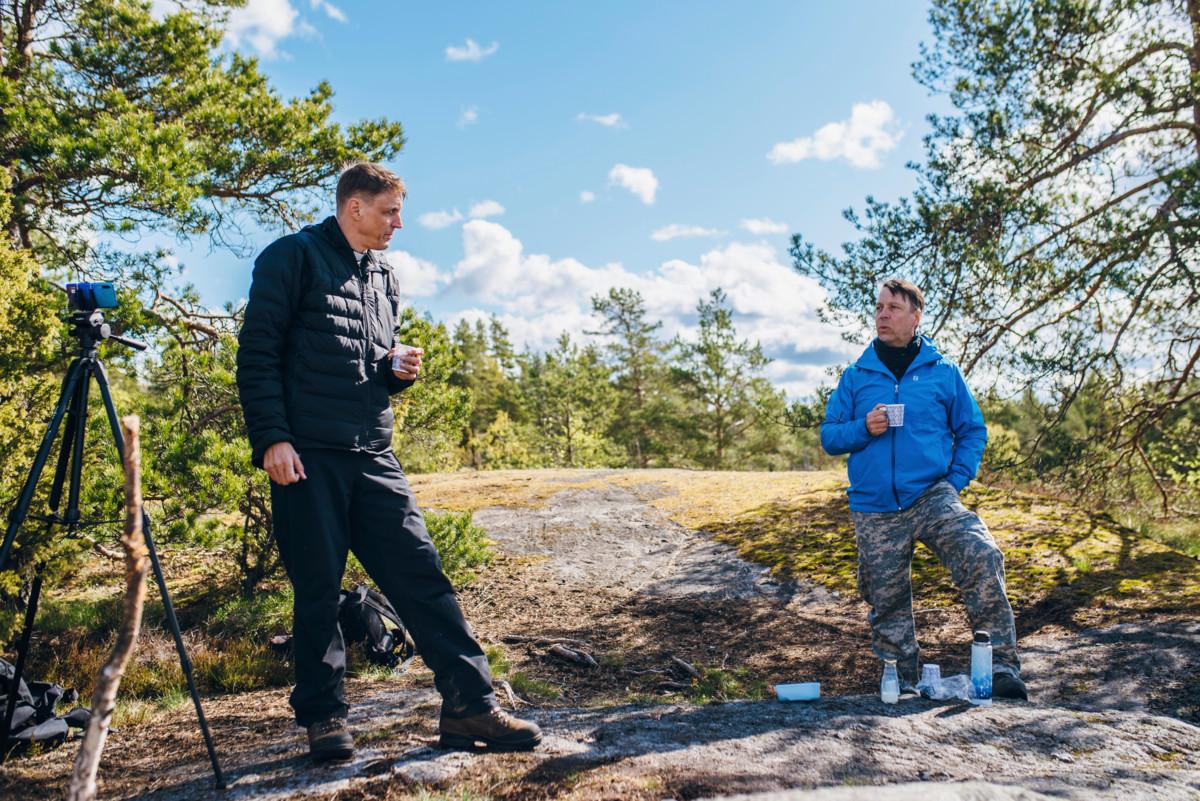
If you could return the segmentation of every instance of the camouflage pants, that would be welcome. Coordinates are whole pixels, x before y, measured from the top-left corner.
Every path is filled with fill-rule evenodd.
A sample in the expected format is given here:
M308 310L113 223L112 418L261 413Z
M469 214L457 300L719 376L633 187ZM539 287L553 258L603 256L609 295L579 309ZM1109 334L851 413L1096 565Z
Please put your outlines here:
M1005 592L1004 558L983 521L963 505L953 485L941 480L925 492L910 509L901 512L877 513L852 512L858 551L858 587L863 598L871 607L868 619L872 629L872 650L882 659L896 659L902 678L915 683L919 673L919 650L912 611L911 563L916 541L924 543L948 569L965 602L972 629L989 631L992 639L994 670L1020 675L1013 613Z

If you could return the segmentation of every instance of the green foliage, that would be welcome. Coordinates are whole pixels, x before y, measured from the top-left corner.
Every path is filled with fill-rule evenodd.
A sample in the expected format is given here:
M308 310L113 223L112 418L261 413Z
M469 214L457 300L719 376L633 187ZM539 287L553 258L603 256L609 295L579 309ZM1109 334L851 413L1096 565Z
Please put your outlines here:
M205 311L190 288L174 288L169 252L138 250L138 237L155 229L186 238L205 236L216 246L243 247L239 221L294 227L328 202L330 184L347 160L387 160L404 145L401 126L386 119L334 124L331 87L322 83L305 96L285 101L268 83L256 62L220 47L226 10L237 2L185 4L156 19L145 0L88 0L51 4L25 0L0 7L0 108L0 222L6 235L0 246L0 325L7 334L0 344L0 444L8 457L0 469L0 499L14 499L33 456L43 421L75 348L56 319L63 302L51 283L66 276L114 278L121 286L116 330L151 339L160 349L142 361L116 345L102 347L119 412L143 415L145 497L166 540L188 537L233 545L246 594L276 566L270 546L265 477L250 469L230 377L237 310ZM85 538L72 540L27 524L9 570L0 575L0 639L6 636L28 590L30 566L38 562L49 581L70 572L91 539L112 541L116 525L84 529ZM121 478L107 423L99 414L88 422L81 511L86 520L119 518ZM96 243L95 231L121 233L130 244L126 250ZM41 487L31 510L44 510L46 491Z
M701 678L694 680L692 688L689 692L690 699L699 703L706 703L712 701L725 701L737 699L748 699L761 700L769 697L768 687L764 681L753 678L746 668L733 669L712 667L700 667Z
M347 160L362 157L385 161L404 144L400 124L384 120L357 122L345 128L332 122L332 88L321 83L306 96L285 102L269 85L254 60L220 50L224 15L215 6L188 6L156 19L142 0L85 0L69 4L18 3L5 9L0 27L16 35L4 37L3 105L17 113L5 114L0 160L13 177L14 199L10 225L46 264L58 262L43 256L68 254L76 266L84 266L92 254L78 227L85 224L123 233L161 226L187 236L211 232L219 242L235 241L238 214L247 213L266 226L311 217L319 196L310 191L327 185ZM21 36L44 37L53 30L47 46L23 49Z
M444 325L420 317L410 308L405 308L397 322L399 342L424 349L421 378L393 400L396 416L396 436L394 447L406 469L418 472L449 469L457 464L457 447L463 429L472 414L472 397L468 388L454 384L455 375L461 370L463 355L452 343Z
M767 405L777 406L776 412L782 417L782 399L760 373L769 361L758 344L738 339L726 295L718 288L712 292L708 301L700 301L697 307L699 318L699 337L693 342L678 338L672 343L678 357L672 371L674 379L688 403L692 445L699 463L706 467L721 469L729 466L729 457L738 439L763 416Z
M616 408L610 429L611 438L625 447L630 465L641 467L666 464L672 454L671 432L676 428L680 405L673 391L665 361L670 346L657 338L656 333L662 326L661 322L648 320L644 302L640 294L631 289L611 288L607 296L594 296L592 300L593 312L602 319L600 328L593 333L610 339L606 347L611 380L616 391Z
M599 351L593 346L578 346L565 331L559 338L556 348L542 355L528 354L521 360L521 379L528 418L540 434L539 444L544 464L565 467L617 466L623 459L619 447L606 437L606 433L614 412L614 390L609 381L609 368L600 361Z
M846 212L860 234L838 257L818 250L798 235L791 252L799 272L814 277L830 292L826 316L866 332L877 285L895 273L923 287L928 303L921 328L959 358L967 375L994 375L1008 397L1026 397L1018 467L1068 484L1103 501L1158 498L1163 513L1196 517L1194 432L1173 422L1197 399L1200 233L1200 102L1195 67L1200 46L1200 5L1169 0L1120 0L1102 3L1059 0L934 0L929 14L934 38L915 67L916 79L954 104L954 115L933 118L916 192L894 205L867 198L865 213Z
M425 518L426 526L442 560L443 570L455 585L461 587L475 579L474 568L488 564L492 559L491 542L482 528L473 524L471 512L447 512L443 513L426 513Z
M240 596L222 603L212 614L206 624L206 629L212 634L222 639L248 639L255 642L265 642L270 636L291 632L293 596L291 587L271 592L259 592L248 598Z
M518 671L508 676L508 680L515 693L521 697L536 701L553 701L559 699L562 695L562 690L554 684L533 678L523 671Z

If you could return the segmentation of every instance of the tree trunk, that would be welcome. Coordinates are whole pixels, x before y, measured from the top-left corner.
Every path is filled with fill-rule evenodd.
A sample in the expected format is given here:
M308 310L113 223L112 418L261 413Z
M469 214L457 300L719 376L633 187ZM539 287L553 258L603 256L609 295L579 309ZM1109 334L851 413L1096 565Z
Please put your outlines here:
M142 502L140 480L139 417L129 416L121 420L125 444L125 484L126 516L124 533L121 540L125 555L126 571L126 588L121 626L112 654L100 673L93 697L91 716L78 753L68 789L68 801L93 801L96 796L96 777L99 761L114 710L117 691L126 666L134 648L139 630L146 590L145 578L149 565L142 527Z

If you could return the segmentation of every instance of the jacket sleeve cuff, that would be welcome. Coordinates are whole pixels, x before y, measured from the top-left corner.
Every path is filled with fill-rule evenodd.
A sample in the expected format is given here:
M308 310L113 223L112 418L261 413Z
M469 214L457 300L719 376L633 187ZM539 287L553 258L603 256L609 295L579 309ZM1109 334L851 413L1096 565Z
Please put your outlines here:
M961 493L970 482L970 477L958 472L947 474L946 480L954 487L957 492Z
M416 382L413 380L403 380L396 377L389 368L388 373L388 391L390 395L394 395L412 386Z

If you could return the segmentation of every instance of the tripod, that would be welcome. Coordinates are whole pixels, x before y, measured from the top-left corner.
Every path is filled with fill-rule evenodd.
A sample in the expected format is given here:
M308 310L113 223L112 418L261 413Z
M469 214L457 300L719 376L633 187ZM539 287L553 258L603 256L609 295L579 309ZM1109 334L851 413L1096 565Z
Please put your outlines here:
M119 458L124 462L124 441L108 385L106 373L97 355L97 344L104 339L111 339L142 351L148 346L135 340L112 334L99 310L71 312L72 332L79 342L79 353L68 369L57 404L17 503L10 515L10 520L0 552L0 572L4 569L19 528L25 520L39 479L65 416L66 424L48 501L49 514L32 516L50 526L63 524L72 535L82 524L79 501L90 382L95 377L105 408ZM142 521L144 540L186 681L197 715L217 786L221 790L226 787L193 677L192 664L187 654L152 538L149 518L143 510ZM27 655L42 584L41 568L36 568L18 648L13 682L0 730L0 764L8 755L3 749L9 735L20 683ZM65 483L67 490L67 505L64 513L59 513Z

